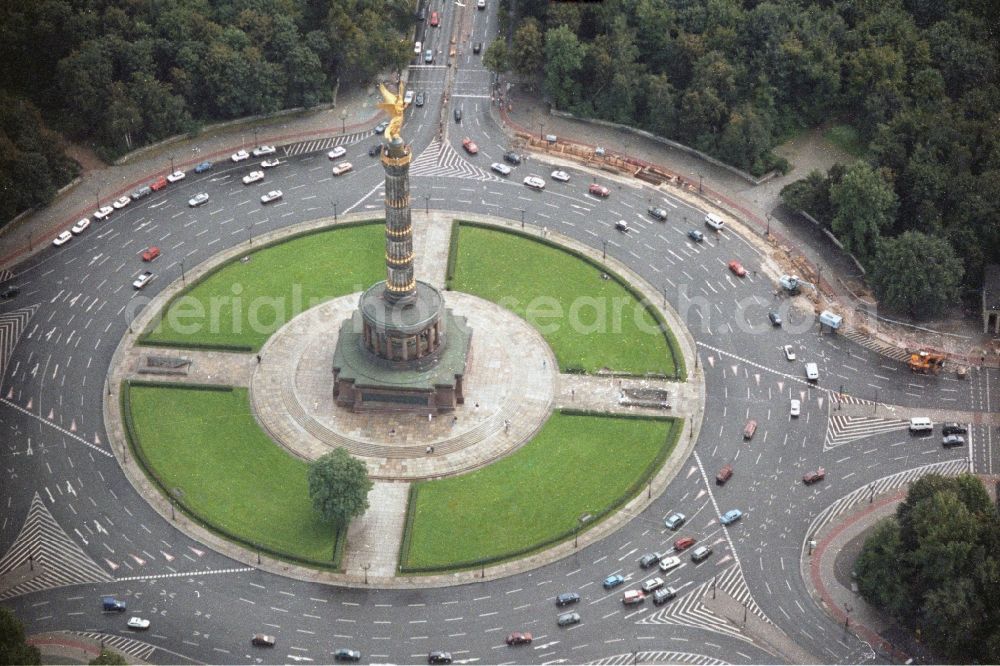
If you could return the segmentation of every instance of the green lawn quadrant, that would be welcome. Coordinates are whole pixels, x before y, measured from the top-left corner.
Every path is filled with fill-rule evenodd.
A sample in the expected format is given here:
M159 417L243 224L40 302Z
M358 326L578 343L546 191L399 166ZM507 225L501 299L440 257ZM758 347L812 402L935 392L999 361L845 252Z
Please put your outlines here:
M285 323L301 312L330 299L363 290L385 277L384 250L384 224L370 223L335 228L308 234L249 253L249 261L231 261L170 301L159 326L144 337L142 341L163 345L175 344L190 346L244 346L256 350Z
M403 570L420 571L474 566L519 555L571 536L584 513L595 517L591 525L610 508L620 505L640 490L667 458L682 424L680 420L561 414L555 412L535 438L516 452L482 469L457 477L419 482L411 496L410 519L406 527Z
M517 234L462 224L459 232L452 290L469 293L502 305L535 326L553 350L561 370L580 370L590 373L603 369L629 374L656 373L674 377L675 359L665 336L648 310L615 279L601 279L601 270L594 265L568 252Z
M319 563L332 563L334 536L331 526L321 521L313 511L308 491L307 463L292 456L269 439L253 418L246 389L218 391L140 385L129 387L132 426L146 463L169 491L180 489L179 498L187 508L209 525L273 552Z

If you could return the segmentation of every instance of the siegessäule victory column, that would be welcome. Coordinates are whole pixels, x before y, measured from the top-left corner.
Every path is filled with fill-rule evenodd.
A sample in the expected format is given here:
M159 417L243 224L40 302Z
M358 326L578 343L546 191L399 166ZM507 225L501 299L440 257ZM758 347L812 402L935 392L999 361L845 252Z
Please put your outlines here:
M358 311L341 325L333 361L334 397L338 405L357 411L408 411L424 413L450 411L463 402L462 385L472 333L464 319L445 309L441 292L432 285L415 278L409 182L410 146L404 143L401 133L406 105L401 82L396 95L380 83L379 88L384 100L378 106L390 115L380 159L385 171L385 256L387 279L373 285L361 295Z

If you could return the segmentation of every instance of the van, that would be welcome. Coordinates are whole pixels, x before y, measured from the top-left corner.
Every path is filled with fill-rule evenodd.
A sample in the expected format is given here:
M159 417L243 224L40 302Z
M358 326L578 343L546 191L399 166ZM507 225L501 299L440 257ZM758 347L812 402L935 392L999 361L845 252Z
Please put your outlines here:
M807 380L814 382L818 381L819 375L818 371L818 367L816 363L805 363L805 372Z
M713 213L708 213L704 219L705 224L710 227L717 231L722 230L725 224L724 220L723 220L717 215Z
M928 417L915 417L910 419L909 426L909 430L911 433L928 432L933 430L933 423Z
M135 201L150 195L153 192L149 186L142 186L131 193L131 198Z

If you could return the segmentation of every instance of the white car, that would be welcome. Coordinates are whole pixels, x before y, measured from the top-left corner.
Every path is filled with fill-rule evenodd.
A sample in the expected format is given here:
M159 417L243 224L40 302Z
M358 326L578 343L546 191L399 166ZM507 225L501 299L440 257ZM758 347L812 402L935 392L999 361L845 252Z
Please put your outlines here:
M186 177L186 173L179 170L177 170L172 173L166 176L167 180L171 183L175 183L182 180Z
M111 206L101 206L93 215L93 217L98 220L102 220L109 216L114 210Z
M663 586L665 581L659 577L654 577L644 582L641 587L642 591L647 594Z
M71 229L72 233L75 235L81 234L84 231L89 227L91 222L89 218L83 218L76 223Z
M419 55L421 54L422 50L422 42L420 41L416 41L415 43L414 50L414 54Z
M537 176L532 175L526 177L523 181L524 185L532 189L539 190L543 190L545 187L545 181L541 178Z
M796 360L796 356L792 346L790 345L786 345L782 348L785 356L788 361L792 361Z
M112 205L113 205L114 209L122 209L131 203L132 199L128 196L122 196L114 201Z
M343 146L335 146L332 150L328 152L328 159L334 160L346 155L347 151Z
M209 200L209 195L203 192L196 195L188 201L188 205L191 207L196 207L201 205L205 203Z
M264 175L263 171L253 171L243 177L242 182L246 185L256 182L263 179Z
M659 567L662 572L666 572L671 570L681 565L681 561L679 557L675 556L671 556L660 559Z
M502 163L495 162L490 165L490 167L493 171L498 173L504 176L508 176L512 171L510 167Z
M143 630L148 629L150 625L150 621L136 616L137 617L132 617L128 620L127 625L129 629Z
M273 159L263 160L260 164L261 168L272 168L277 166L281 164L280 160L277 158L271 158Z
M486 0L477 0L477 8L480 9L485 9L486 7Z
M792 399L790 402L790 416L796 417L800 415L800 408L801 404L799 399Z
M72 239L72 233L69 231L62 231L53 241L53 246L60 246L66 243Z
M348 172L353 169L353 165L349 162L341 162L332 168L332 176L338 176Z
M568 182L570 179L570 175L566 172L562 170L556 170L551 173L551 179L561 182Z
M254 157L260 157L276 153L276 147L267 145L262 145L254 149L252 153Z
M805 370L806 378L810 381L817 381L819 377L818 367L816 363L811 362L805 364Z
M150 271L144 271L133 283L133 287L137 290L141 289L152 280L154 274Z
M414 92L411 90L407 90L404 95L404 104L408 105L412 103L414 96Z
M247 151L241 149L238 152L234 153L231 157L232 162L238 162L246 160L250 157Z
M283 194L281 190L273 190L261 196L261 203L264 204L283 198Z

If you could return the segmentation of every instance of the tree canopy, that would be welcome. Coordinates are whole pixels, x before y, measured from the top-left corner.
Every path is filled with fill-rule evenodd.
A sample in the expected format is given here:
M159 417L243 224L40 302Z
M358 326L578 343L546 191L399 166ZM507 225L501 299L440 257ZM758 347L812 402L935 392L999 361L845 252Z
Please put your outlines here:
M27 644L25 632L23 625L9 609L0 606L0 666L13 665L34 665L41 664L41 656L38 648Z
M1000 602L995 593L1000 581L1000 517L980 481L970 474L956 478L928 475L913 483L906 499L897 509L896 516L879 524L868 537L854 565L860 592L867 601L881 608L911 630L919 633L946 663L1000 663Z
M0 129L0 179L5 185L0 217L3 222L28 207L49 202L55 191L76 175L53 132L89 143L107 159L205 123L301 106L309 107L331 99L333 85L368 82L384 70L402 68L411 56L408 36L414 22L413 3L399 0L340 0L330 3L287 0L181 0L171 2L41 0L0 3L0 85L4 124ZM11 122L26 130L23 136L9 129Z
M369 478L364 463L354 458L344 448L339 447L319 458L310 465L308 474L309 492L315 509L322 519L333 524L339 529L346 526L352 518L363 513L368 507L368 494L373 484Z

